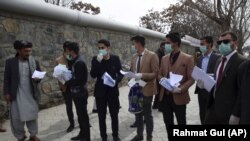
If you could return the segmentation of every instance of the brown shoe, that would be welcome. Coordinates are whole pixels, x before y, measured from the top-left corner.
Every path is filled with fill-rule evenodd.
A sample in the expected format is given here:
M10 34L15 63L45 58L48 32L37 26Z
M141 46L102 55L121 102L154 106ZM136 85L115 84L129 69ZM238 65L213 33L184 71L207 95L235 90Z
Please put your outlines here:
M0 128L0 132L6 132L6 129Z
M17 141L26 141L24 140L28 137L25 135L23 135L25 136L21 139Z
M42 141L36 136L32 137L30 137L29 141Z

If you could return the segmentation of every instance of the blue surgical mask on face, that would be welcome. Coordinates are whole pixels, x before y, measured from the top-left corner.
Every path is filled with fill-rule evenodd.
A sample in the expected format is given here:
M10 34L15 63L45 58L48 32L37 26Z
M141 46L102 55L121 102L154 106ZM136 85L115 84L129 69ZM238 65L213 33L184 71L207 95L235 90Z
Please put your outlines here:
M207 52L207 47L205 46L200 46L200 48L199 48L202 53L203 54Z
M74 59L73 58L71 54L67 54L66 57L66 59L70 61Z
M229 43L226 44L222 43L219 45L219 52L224 55L228 55L231 51L232 52L231 44Z
M136 53L138 51L136 50L134 45L132 45L131 48L131 50L130 50L132 54Z
M167 54L172 52L173 51L172 46L171 44L165 44L164 48L166 53L167 53Z
M108 55L107 54L107 53L106 49L102 49L98 51L100 52L99 53L103 55L104 56Z

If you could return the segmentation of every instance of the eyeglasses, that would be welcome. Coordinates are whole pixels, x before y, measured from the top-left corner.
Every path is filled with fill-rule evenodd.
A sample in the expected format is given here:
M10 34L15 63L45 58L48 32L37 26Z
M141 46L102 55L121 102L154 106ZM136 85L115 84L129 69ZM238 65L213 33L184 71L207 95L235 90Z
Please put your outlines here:
M227 40L221 40L217 41L217 45L220 45L222 43L227 44L233 40L225 39Z
M172 44L169 42L165 42L165 44Z

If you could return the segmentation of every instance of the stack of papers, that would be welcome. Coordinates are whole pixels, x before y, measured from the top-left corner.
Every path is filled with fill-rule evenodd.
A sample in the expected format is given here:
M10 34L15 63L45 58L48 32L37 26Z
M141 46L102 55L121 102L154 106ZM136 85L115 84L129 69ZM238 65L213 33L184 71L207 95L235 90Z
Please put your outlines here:
M32 78L34 78L43 79L46 73L47 72L43 72L35 70L32 76Z
M181 81L183 77L182 75L174 74L171 72L170 73L170 78L168 79L164 77L161 79L159 83L166 89L169 91L174 91L172 90L180 85L180 81Z
M60 65L58 65L54 68L53 77L54 77L63 84L65 84L65 82L70 80L72 78L72 74L70 70L67 69L66 65L58 64Z
M112 87L114 87L116 83L115 79L114 81L113 79L106 71L102 77L102 79L105 81L103 81L105 85Z
M210 76L211 74L210 75L206 73L196 66L195 66L193 70L192 75L193 79L197 81L198 80L202 80L204 84L204 87L209 93L211 90L214 86L216 82L213 77Z

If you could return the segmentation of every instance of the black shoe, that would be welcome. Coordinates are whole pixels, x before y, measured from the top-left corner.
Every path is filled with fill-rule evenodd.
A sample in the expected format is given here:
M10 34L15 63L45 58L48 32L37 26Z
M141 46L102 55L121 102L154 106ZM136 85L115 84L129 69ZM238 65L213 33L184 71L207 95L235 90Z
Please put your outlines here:
M66 132L68 133L72 131L73 131L74 127L74 125L71 125L67 128Z
M71 138L71 140L82 140L82 137L79 135L76 136Z
M131 125L129 126L132 128L136 128L137 126L136 127L136 122L135 122Z
M143 140L143 136L137 135L130 141L142 141Z
M113 137L113 141L120 141L122 140L118 137L120 136L115 136L117 137Z
M107 141L107 138L102 138L102 141Z
M92 112L93 113L97 113L97 109L93 109Z

